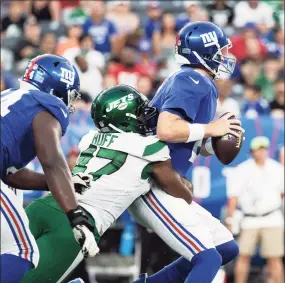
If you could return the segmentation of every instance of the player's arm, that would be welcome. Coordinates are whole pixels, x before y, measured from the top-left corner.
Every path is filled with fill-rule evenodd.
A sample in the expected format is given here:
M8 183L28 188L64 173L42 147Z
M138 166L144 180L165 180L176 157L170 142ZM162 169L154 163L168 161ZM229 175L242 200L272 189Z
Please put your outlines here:
M234 114L229 113L219 119L212 122L208 124L197 124L188 122L180 116L176 114L166 111L162 111L159 115L157 127L157 134L159 139L166 142L177 143L185 142L186 143L191 142L205 138L213 137L218 136L222 136L229 133L239 138L239 134L234 130L240 131L244 131L241 127L241 121L234 119L228 119Z
M48 190L47 183L45 179L45 175L40 173L38 173L27 168L24 168L13 174L10 174L5 177L4 182L8 185L14 188L24 190L37 190L46 191Z
M62 131L61 127L56 118L46 111L42 111L33 119L33 128L36 152L45 174L45 179L49 188L49 189L61 207L66 212L75 209L78 205L75 197L74 188L72 183L71 174L61 149L60 142Z
M3 181L6 184L16 189L25 190L45 191L49 191L46 180L44 174L33 171L27 168L23 168L15 173L7 175ZM72 176L72 180L74 185L75 191L80 194L83 194L85 190L87 190L90 186L91 179L92 179L90 175L84 175L80 173Z
M191 183L185 182L181 177L173 168L171 164L171 160L170 159L168 160L154 163L152 166L152 177L166 192L174 197L184 199L189 205L192 201L192 194Z
M63 210L66 214L72 228L75 238L80 245L84 256L94 256L98 251L98 247L93 234L94 227L90 222L87 215L78 204L76 200L70 171L61 149L60 142L62 131L61 126L57 119L48 112L44 111L37 114L33 121L33 129L36 152L45 174L45 178L50 191Z

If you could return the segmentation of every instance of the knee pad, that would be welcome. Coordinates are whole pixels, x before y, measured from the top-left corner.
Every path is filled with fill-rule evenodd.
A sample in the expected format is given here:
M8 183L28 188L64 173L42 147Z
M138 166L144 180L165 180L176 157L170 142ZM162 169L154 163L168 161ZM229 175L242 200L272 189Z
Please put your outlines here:
M237 242L234 240L227 242L218 246L216 246L216 249L220 254L222 258L222 265L224 265L236 258L239 253L239 248Z

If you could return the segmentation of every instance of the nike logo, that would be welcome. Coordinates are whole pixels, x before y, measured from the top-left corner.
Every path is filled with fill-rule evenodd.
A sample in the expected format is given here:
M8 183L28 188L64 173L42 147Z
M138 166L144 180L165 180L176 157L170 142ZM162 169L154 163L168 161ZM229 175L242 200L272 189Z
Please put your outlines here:
M68 114L61 108L60 108L65 118L67 118Z
M190 76L189 76L192 81L196 84L199 84L199 80L195 80Z

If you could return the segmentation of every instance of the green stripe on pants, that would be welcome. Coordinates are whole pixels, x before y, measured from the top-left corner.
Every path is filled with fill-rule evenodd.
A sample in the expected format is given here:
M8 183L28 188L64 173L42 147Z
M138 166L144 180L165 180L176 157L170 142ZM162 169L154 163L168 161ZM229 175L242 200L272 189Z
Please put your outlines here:
M30 229L36 240L40 253L40 259L37 268L29 271L21 282L24 283L56 283L69 268L77 257L80 252L80 246L75 239L67 217L60 208L52 196L49 195L32 202L26 209L27 214L30 222ZM98 244L100 238L98 232L95 231L94 235ZM90 220L94 226L95 224L94 219L90 216Z

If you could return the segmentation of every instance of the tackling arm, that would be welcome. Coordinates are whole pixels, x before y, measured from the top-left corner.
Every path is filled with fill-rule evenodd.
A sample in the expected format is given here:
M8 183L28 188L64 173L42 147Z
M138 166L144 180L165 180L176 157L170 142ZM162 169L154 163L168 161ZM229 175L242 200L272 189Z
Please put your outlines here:
M174 197L184 199L189 205L192 201L192 192L190 184L182 179L178 173L173 169L171 164L171 160L166 160L168 161L158 162L153 164L152 171L152 176L153 178L166 192Z
M38 173L28 169L29 168L24 168L13 174L10 174L6 176L4 182L8 185L14 188L24 190L38 190L43 191L43 190L47 191L48 189L44 174Z
M39 113L33 120L33 129L37 156L43 168L47 184L51 192L59 204L65 212L75 209L78 205L75 197L74 188L72 183L71 174L61 149L60 143L61 131L61 127L58 121L48 112L44 111Z

